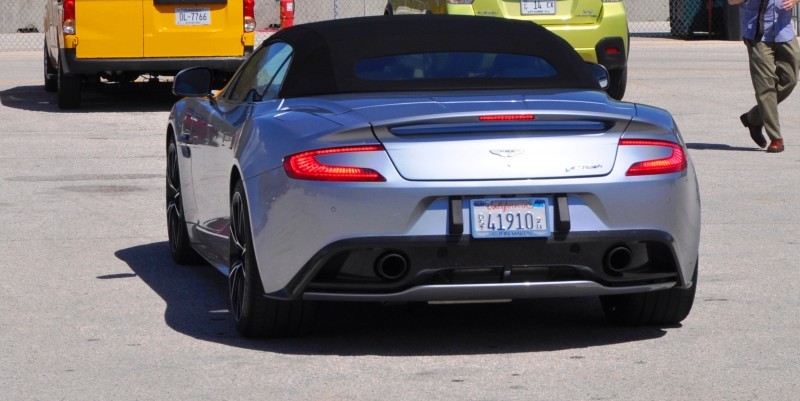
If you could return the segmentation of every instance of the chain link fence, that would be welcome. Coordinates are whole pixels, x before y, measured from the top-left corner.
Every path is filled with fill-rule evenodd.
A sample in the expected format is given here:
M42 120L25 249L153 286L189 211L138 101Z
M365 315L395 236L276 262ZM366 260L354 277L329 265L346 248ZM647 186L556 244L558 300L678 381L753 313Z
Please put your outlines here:
M735 40L739 40L738 9L727 5L727 0L625 0L631 36L637 37L672 37L685 38L704 37ZM24 51L41 49L43 45L43 22L46 0L0 0L0 51ZM387 0L295 0L295 24L324 20L345 18L358 16L383 14ZM280 24L280 7L279 0L256 0L256 17L260 34L258 38L265 37Z

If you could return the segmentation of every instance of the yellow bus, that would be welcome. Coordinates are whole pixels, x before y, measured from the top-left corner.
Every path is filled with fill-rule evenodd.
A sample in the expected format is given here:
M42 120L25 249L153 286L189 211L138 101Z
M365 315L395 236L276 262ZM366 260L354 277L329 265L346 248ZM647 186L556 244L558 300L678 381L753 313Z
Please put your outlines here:
M172 76L182 69L194 66L204 66L215 70L222 82L235 71L247 55L252 52L255 38L254 0L47 0L45 15L44 74L45 90L58 93L58 105L62 108L80 108L82 86L91 80L103 79L113 82L132 81L145 74L153 76Z

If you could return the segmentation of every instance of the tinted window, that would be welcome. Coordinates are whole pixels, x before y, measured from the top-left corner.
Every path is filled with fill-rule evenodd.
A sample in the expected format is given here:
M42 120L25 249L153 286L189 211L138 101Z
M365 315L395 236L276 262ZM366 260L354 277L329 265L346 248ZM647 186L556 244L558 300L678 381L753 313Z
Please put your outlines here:
M364 59L356 62L355 73L358 78L366 80L405 80L495 78L541 78L554 77L557 73L554 67L540 56L484 52L434 52L396 55Z
M236 101L259 101L263 99L276 97L285 77L287 68L290 63L293 52L290 45L280 42L261 49L249 58L239 73L237 79L225 95L230 99Z

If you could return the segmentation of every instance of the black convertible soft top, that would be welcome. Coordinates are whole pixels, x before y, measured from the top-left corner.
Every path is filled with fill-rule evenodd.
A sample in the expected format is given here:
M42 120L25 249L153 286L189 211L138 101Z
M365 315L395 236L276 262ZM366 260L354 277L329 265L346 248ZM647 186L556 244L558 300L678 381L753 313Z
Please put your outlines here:
M600 89L597 81L586 64L567 42L536 23L489 17L442 15L402 15L351 18L303 24L280 30L265 41L264 45L284 41L294 48L294 57L281 89L281 97L287 98L340 93L439 90L522 89L559 88ZM548 61L556 70L556 76L543 78L500 78L430 79L409 81L360 79L355 72L356 63L363 59L402 54L427 53L431 52L488 52L538 56Z

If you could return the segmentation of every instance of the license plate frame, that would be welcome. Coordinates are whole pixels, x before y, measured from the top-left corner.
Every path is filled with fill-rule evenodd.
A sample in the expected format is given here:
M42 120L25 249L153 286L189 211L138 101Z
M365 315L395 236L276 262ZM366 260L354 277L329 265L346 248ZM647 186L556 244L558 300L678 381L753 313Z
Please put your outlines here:
M211 25L211 11L209 7L179 7L175 9L175 24L178 26L204 26Z
M535 197L524 197L504 198L490 197L470 199L470 232L473 238L480 239L511 238L535 238L548 237L551 233L551 226L549 218L549 206L551 202L548 197L537 196Z
M556 0L520 0L520 11L521 15L556 15Z

